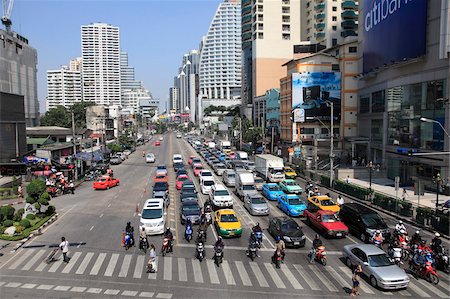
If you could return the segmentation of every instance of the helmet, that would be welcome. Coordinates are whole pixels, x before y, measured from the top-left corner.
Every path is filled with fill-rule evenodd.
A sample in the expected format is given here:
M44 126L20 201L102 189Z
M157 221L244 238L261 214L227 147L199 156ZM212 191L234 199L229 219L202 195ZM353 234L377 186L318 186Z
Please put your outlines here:
M403 224L403 221L401 220L400 219L399 224Z
M277 242L281 240L281 237L279 236L277 236L276 239Z
M258 223L257 221L256 226L260 226L259 221Z
M437 231L435 234L435 237L440 237L440 235Z
M418 253L422 253L422 249L418 249Z
M414 233L416 234L420 234L419 230L418 230Z
M382 232L380 230L376 230L376 233L379 234Z
M222 241L222 237L220 236L218 236L218 241Z
M405 230L401 229L403 230L400 230L400 234L405 234Z
M315 237L315 239L319 239L320 238L319 234L316 234Z

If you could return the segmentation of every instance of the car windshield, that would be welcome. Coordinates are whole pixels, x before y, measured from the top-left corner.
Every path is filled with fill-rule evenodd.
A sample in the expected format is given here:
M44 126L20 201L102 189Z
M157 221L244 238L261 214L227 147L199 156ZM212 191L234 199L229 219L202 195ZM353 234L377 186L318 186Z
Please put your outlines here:
M191 198L196 200L197 199L197 195L194 193L188 191L186 192L182 192L181 197L182 199Z
M166 170L166 166L157 166L157 169L162 170Z
M256 164L253 162L249 162L248 161L247 166L253 166Z
M192 161L192 163L199 163L202 161L198 158L194 158Z
M330 199L323 199L325 200L321 200L320 203L323 206L333 206L336 204Z
M186 187L186 185L181 188L183 189L182 192L188 192L195 193L195 186L191 185L187 185Z
M183 209L182 207L183 214L188 215L199 215L200 211L198 204L193 204L191 205L183 205Z
M285 168L285 172L293 172L293 169L289 168Z
M216 190L215 193L216 196L228 196L229 194L227 190Z
M288 201L290 205L300 205L304 204L303 201L298 198L288 198Z
M154 219L161 218L162 216L162 209L144 209L141 217L144 219Z
M167 183L163 182L156 182L154 187L155 189L158 188L166 188L168 187Z
M273 186L269 186L269 190L272 191L280 191L281 190L279 186L277 185L271 185Z
M205 180L204 182L203 180L203 185L206 186L213 186L214 185L214 181L210 180Z
M147 154L146 157L148 158L152 158L155 156L152 154Z
M223 214L225 215L221 215L220 220L222 222L236 222L238 221L235 215L233 214Z
M265 202L263 198L262 200L262 198L258 196L259 197L252 197L251 199L251 203L254 204L264 204Z
M273 174L276 174L281 173L281 170L274 169L270 169L269 172Z
M100 178L96 181L101 182L105 182L106 180L106 178Z
M197 166L193 169L197 170L201 170L204 168L201 166Z
M338 216L337 218L336 214L323 214L322 217L322 222L329 222L327 223L337 222L339 221Z
M296 186L297 184L293 181L287 181L284 183L288 186Z
M212 176L212 173L208 171L205 171L201 173L201 176L205 177L208 176Z
M188 178L184 176L179 176L177 180L182 182L187 180Z
M243 190L248 191L255 190L255 187L252 185L243 185Z
M260 178L255 178L254 182L255 180L255 183L264 183L264 180Z
M230 173L226 175L228 176L226 177L231 178L235 178L235 174L234 173Z
M387 254L379 254L375 255L369 255L368 258L368 262L371 267L384 267L393 265L393 264L386 255Z
M369 227L370 228L378 228L386 226L384 222L378 214L372 213L370 214L364 214L361 216L363 223Z
M289 231L298 230L299 228L299 227L295 221L288 221L286 222L282 222L281 225L282 231Z

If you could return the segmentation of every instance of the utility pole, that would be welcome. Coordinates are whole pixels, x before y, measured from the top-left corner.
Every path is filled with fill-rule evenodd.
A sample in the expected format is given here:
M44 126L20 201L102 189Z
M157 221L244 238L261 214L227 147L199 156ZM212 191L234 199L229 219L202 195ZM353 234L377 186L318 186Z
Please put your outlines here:
M271 132L271 154L273 154L274 150L274 128L272 125Z
M240 145L239 150L242 150L242 125L241 118L237 118L239 119L239 135L240 141L239 139Z
M75 128L74 113L72 108L71 112L72 122L72 137L73 149L73 153L75 164L74 171L75 169L75 175L74 179L77 180L78 176L77 160L76 155L76 147L75 132Z
M331 189L333 187L334 169L333 170L334 166L334 137L333 139L334 132L334 106L333 102L330 101L331 113L331 122L330 141L330 185Z

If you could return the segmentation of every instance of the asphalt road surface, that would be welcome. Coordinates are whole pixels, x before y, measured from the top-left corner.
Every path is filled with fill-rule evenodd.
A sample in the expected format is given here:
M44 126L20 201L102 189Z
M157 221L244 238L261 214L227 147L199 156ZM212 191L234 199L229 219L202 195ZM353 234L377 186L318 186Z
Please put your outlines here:
M343 239L324 240L328 255L327 266L309 262L307 257L315 231L304 224L300 218L294 219L299 223L307 237L306 247L298 249L287 249L285 262L279 270L269 261L275 247L274 239L266 232L269 216L258 217L249 215L238 198L234 196L234 209L240 218L244 231L242 238L226 239L223 265L216 267L211 259L213 252L212 245L218 237L212 226L208 229L207 259L200 263L194 258L195 244L184 241L184 228L180 223L179 206L179 193L175 188L175 176L172 166L172 155L176 153L182 154L186 165L190 155L198 155L184 139L176 139L174 134L165 134L160 146L154 147L155 136L151 142L141 147L119 166L113 166L115 176L120 179L120 186L104 191L93 191L91 182L85 182L76 191L75 195L65 195L52 200L59 214L59 219L47 228L42 235L33 239L15 253L8 253L0 258L0 298L104 298L108 297L167 298L270 298L278 297L289 298L346 298L351 287L351 271L340 258L343 245L361 242L355 236L349 236ZM146 273L147 256L135 246L127 251L121 246L122 232L127 221L131 221L137 233L139 218L136 212L136 206L141 207L145 200L151 197L154 174L157 164L165 164L169 168L170 202L167 221L174 233L175 239L174 253L164 257L157 255L158 271L154 274ZM380 298L449 298L449 276L441 273L441 281L436 287L423 280L417 280L410 274L410 286L405 290L386 292L372 287L366 279L361 282L361 297ZM258 256L253 263L245 254L250 230L257 221L265 231L263 245ZM50 246L59 244L62 235L71 243L69 254L72 260L66 265L58 254L58 261L48 264L42 260L51 252ZM144 150L155 154L158 162L148 165L140 153ZM148 242L155 244L158 253L162 242L162 236L150 236ZM285 215L271 201L271 216ZM190 167L185 166L198 188L198 179L194 177ZM208 197L201 195L201 203Z

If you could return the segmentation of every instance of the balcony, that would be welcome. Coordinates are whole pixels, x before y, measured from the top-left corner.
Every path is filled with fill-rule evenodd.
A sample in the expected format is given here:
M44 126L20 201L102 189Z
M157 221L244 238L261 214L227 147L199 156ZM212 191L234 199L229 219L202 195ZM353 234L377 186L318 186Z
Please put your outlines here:
M242 40L244 41L251 40L251 32L245 32L247 33L243 33L242 36Z
M323 13L319 13L321 14L317 14L315 17L316 20L323 20L325 18L325 14Z
M242 32L252 31L251 30L252 25L253 24L250 23L242 25Z
M251 12L252 8L251 10L251 7L243 7L242 10L242 16L243 16Z
M316 40L317 39L321 39L325 38L325 33L323 32L317 32L319 33L315 33Z
M251 0L242 0L242 4L241 2L242 7L244 7L248 5L251 5Z
M316 4L315 9L317 11L323 11L325 7L325 3L322 3L317 5Z
M251 15L247 15L242 17L242 22L243 24L248 22L251 21L252 16Z
M322 22L322 23L315 24L315 27L317 30L321 30L325 29L325 23Z
M341 25L343 29L356 29L358 28L358 24L353 20L346 20L342 22Z
M348 11L344 11L341 15L343 19L356 19L358 18L358 14L355 12L350 10Z
M345 38L345 37L352 36L358 36L357 32L353 30L345 30L341 32L341 36Z
M344 1L341 6L343 10L356 10L357 12L358 8L358 5L353 1Z

